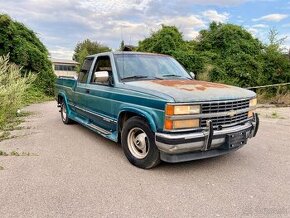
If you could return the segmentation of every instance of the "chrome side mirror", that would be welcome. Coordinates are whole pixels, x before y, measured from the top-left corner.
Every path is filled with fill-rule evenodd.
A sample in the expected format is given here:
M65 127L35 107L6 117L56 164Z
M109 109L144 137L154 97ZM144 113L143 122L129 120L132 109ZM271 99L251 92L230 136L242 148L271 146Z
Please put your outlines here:
M195 73L191 72L189 72L189 73L193 80L194 78L195 80Z
M96 83L104 83L109 82L109 75L108 71L98 71L94 73L93 82Z

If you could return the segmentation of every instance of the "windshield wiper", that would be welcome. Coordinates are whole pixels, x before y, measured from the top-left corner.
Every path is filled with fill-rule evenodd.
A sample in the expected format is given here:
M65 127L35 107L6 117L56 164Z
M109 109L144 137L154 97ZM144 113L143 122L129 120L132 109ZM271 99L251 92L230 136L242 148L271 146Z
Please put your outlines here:
M174 74L165 74L167 75L162 75L162 77L182 77L182 76Z
M124 80L137 79L148 78L148 76L143 76L133 75L135 76L131 76L122 78L122 80Z
M173 74L165 74L167 75L162 75L162 77L176 77L181 78L181 77L185 79L192 80L192 78L184 77L179 75Z

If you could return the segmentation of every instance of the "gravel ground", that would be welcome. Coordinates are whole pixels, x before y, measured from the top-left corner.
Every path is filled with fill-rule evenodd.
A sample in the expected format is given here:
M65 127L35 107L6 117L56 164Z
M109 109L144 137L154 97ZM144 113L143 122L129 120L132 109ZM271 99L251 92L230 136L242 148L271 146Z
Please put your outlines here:
M12 132L17 137L0 142L0 150L8 153L14 151L20 154L25 153L21 156L0 156L0 182L1 186L0 197L0 217L235 217L290 217L290 108L260 108L261 122L260 130L256 138L252 139L246 146L234 153L228 155L210 159L177 164L168 164L164 163L152 170L142 170L132 166L126 159L119 145L108 140L77 124L66 126L62 124L55 101L41 104L32 105L25 109L34 113L22 124L25 128Z

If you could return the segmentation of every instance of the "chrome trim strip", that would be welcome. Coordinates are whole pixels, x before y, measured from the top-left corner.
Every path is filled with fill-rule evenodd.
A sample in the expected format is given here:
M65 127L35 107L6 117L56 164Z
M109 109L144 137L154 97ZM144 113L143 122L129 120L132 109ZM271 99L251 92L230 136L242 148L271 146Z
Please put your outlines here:
M207 128L205 127L200 127L196 128L186 129L168 130L164 130L164 132L173 133L187 132L192 131L197 131L204 130ZM254 118L251 118L253 117L249 118L245 120L240 121L238 122L225 125L221 125L222 128L226 128L234 126L245 123L252 120Z
M229 100L218 100L206 101L190 102L178 103L170 102L166 104L168 105L190 105L203 104L218 103L224 103L233 102L242 101L251 100L257 97L255 96L251 98L248 98L237 99Z
M93 124L84 124L90 127L103 134L108 135L112 133L104 129Z
M204 132L199 132L195 133L180 133L176 134L168 133L155 133L155 137L156 136L168 139L190 139L195 138L204 137ZM218 135L222 135L234 132L236 132L252 127L252 123L250 122L248 122L243 125L236 126L229 128L221 130L215 130L214 132L214 136Z
M106 117L98 114L94 112L89 111L78 106L74 106L75 108L91 114L95 116L101 117L104 121L110 122L117 123L117 121Z
M230 116L231 113L235 113L233 114L235 115L247 112L256 109L256 107L247 107L249 108L236 110L221 112L215 113L199 114L181 115L171 115L173 116L166 115L166 117L165 118L169 120L182 120L193 119L206 118L219 117L226 116Z

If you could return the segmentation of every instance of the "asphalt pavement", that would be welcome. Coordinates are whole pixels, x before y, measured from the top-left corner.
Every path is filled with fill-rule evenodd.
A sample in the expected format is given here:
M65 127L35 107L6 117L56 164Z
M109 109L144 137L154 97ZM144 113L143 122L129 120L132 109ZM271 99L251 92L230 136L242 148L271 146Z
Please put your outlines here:
M0 164L3 168L0 172L0 217L290 217L290 108L270 108L260 109L261 123L258 135L240 150L229 155L208 159L176 164L163 163L159 166L151 170L142 170L131 165L126 159L120 146L100 136L78 124L64 125L61 121L56 102L48 102L29 106L25 109L33 113L26 118L26 122L20 125L24 127L11 133L16 137L0 142L0 150L7 153L16 152L22 156L0 156Z

